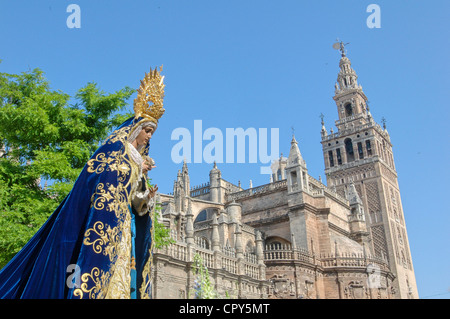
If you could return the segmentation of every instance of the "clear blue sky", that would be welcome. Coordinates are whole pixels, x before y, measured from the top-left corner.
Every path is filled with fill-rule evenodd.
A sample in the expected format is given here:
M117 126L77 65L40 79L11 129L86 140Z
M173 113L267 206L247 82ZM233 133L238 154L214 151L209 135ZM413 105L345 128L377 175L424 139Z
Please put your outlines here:
M331 48L337 37L348 43L348 55L370 102L371 112L377 123L385 116L393 145L409 239L420 297L448 298L450 286L448 183L449 179L449 75L450 4L449 0L433 1L330 0L324 1L202 0L105 1L58 0L24 1L0 1L0 68L2 72L17 73L38 67L44 71L53 89L63 91L72 95L89 81L97 82L105 92L112 92L125 86L136 87L148 68L163 64L166 78L165 114L152 141L151 152L158 166L150 175L163 193L171 192L180 165L171 160L171 149L177 143L170 138L175 128L188 128L193 134L194 120L202 120L203 130L214 126L225 133L226 128L279 128L280 151L288 155L293 126L302 153L311 175L324 178L324 166L320 141L320 113L324 113L326 126L330 130L338 116L333 97L340 54ZM259 173L261 164L236 164L219 164L224 179L236 183L240 180L245 188L251 179L254 186L268 183L269 177ZM212 165L204 163L189 164L191 186L207 182ZM81 29L71 29L66 26L67 6L73 2L81 7ZM381 7L381 29L371 29L366 26L367 6L373 2Z

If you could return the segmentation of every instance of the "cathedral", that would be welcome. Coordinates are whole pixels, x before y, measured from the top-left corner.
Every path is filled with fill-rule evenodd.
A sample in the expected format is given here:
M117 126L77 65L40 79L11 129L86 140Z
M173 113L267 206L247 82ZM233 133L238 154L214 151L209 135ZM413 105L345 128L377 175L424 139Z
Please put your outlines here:
M418 294L395 167L391 141L385 125L381 126L373 120L366 97L342 46L334 98L337 108L336 131L327 132L322 119L321 141L325 166L326 184L310 176L295 136L290 140L290 151L287 158L282 156L271 164L272 174L270 183L245 189L226 180L215 163L206 183L194 187L190 186L188 166L185 162L175 179L172 194L159 194L162 210L162 221L170 230L174 243L155 251L153 263L153 298L193 298L195 279L192 268L195 254L199 255L207 268L212 282L220 296L236 298L293 299L403 299L418 298Z

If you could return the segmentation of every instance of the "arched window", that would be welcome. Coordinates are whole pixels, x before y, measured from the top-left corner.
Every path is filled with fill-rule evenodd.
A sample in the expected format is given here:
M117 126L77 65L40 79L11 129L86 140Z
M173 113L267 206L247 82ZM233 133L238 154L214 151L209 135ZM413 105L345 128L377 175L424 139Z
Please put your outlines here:
M246 253L249 253L254 254L255 252L255 247L251 241L249 240L246 245L245 250Z
M354 160L354 154L352 140L349 138L348 138L344 141L347 158L347 162L355 161Z
M330 167L334 167L334 163L333 152L331 151L328 152L329 160Z
M345 113L347 117L351 116L353 115L353 111L351 103L347 103L345 106Z
M371 144L370 140L366 140L366 145L367 155L370 156L372 155L372 151Z
M194 223L196 222L205 221L207 218L207 210L204 210L200 212L197 216L194 222Z
M363 151L363 147L361 142L358 142L357 145L358 149L359 159L363 159L364 157Z
M336 150L336 155L338 163L338 165L341 165L342 163L341 150L342 149L338 148Z

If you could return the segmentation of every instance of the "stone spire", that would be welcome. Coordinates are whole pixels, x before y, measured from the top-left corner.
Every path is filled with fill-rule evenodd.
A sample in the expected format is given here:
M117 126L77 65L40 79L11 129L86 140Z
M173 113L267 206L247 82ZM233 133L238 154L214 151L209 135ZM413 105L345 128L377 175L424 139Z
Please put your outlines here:
M385 117L382 117L381 121L383 129L383 133L384 131L385 136L388 140L389 141L390 141L389 132L388 134L387 125L387 121Z
M358 193L354 184L353 181L351 181L348 188L348 193L347 197L349 201L351 209L351 220L360 220L364 221L365 220L363 203Z
M186 159L184 159L183 162L182 172L186 174L188 174L188 169Z
M301 191L309 191L309 177L307 168L306 163L303 158L299 149L298 144L296 140L294 135L292 136L290 152L288 157L286 169L288 189L288 193L296 192Z
M386 119L383 117L382 116L381 123L382 121L383 130L386 131L387 129L386 123Z
M322 124L321 132L321 136L323 137L327 136L327 131L325 127L324 120L324 115L322 114L320 115L321 119L321 126Z
M350 203L350 205L358 204L361 205L363 204L362 201L357 192L354 184L352 180L351 182L348 190L348 199Z
M290 167L294 166L299 165L305 168L306 168L306 164L303 158L299 149L298 144L296 140L294 135L292 136L290 152L288 157L288 161L287 168Z
M365 215L364 210L363 203L360 197L357 192L356 188L352 180L348 188L348 199L350 204L351 212L349 217L351 236L353 239L360 243L366 242L368 239L369 234L368 234L366 225L365 220Z
M180 212L182 211L182 207L183 195L182 188L179 179L180 175L180 171L179 174L177 176L177 180L174 181L173 191L174 201L175 208L174 208L176 212Z
M184 195L189 196L190 196L190 181L186 159L184 159L182 168L181 173L181 177L182 181L186 194Z

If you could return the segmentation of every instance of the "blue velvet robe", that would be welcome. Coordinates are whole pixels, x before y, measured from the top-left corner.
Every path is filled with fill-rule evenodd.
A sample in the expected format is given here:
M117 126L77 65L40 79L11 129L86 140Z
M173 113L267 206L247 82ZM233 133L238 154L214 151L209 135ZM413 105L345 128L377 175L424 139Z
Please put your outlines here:
M94 154L83 169L72 190L41 228L13 259L0 271L0 298L119 298L149 298L151 294L151 217L148 213L143 216L137 216L131 206L131 193L138 177L138 168L129 155L127 137L142 119L129 118L115 131ZM148 153L148 145L143 152Z

